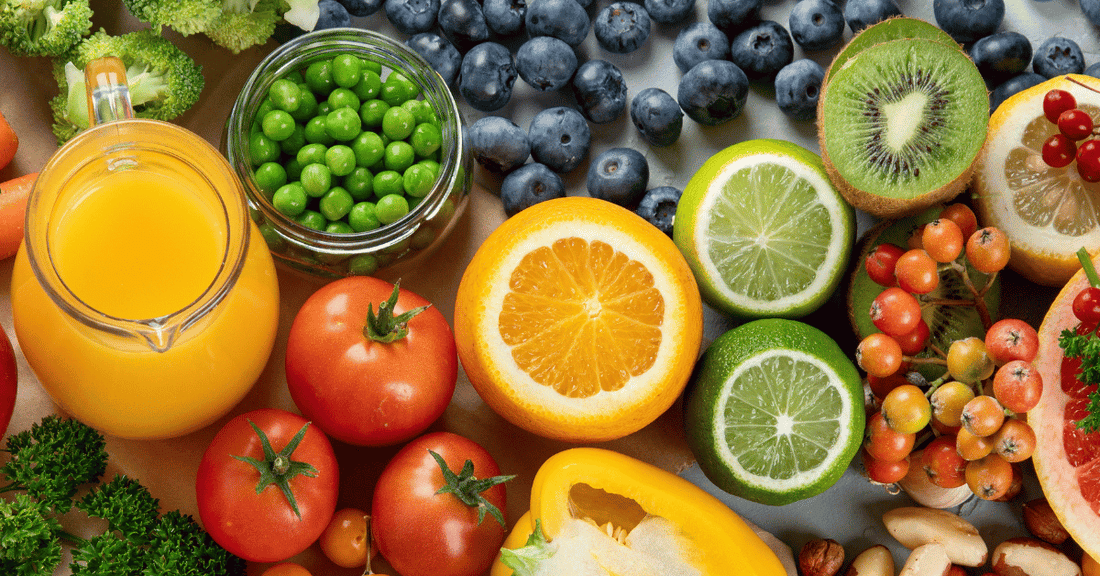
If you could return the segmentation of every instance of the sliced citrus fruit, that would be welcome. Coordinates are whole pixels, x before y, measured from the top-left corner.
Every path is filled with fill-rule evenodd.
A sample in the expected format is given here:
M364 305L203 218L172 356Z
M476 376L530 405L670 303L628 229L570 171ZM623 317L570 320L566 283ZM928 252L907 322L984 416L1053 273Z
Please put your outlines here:
M1064 357L1058 339L1063 330L1073 330L1079 324L1071 308L1074 297L1089 284L1084 273L1080 270L1065 285L1050 307L1039 329L1039 348L1033 363L1042 376L1044 388L1038 405L1027 413L1027 418L1036 434L1036 449L1032 457L1037 477L1051 507L1068 532L1088 555L1100 558L1100 431L1088 433L1077 427L1077 421L1088 414L1088 394L1096 389L1096 384L1086 385L1077 380L1081 361ZM1093 263L1100 266L1100 257L1094 257Z
M990 118L986 145L978 159L973 186L975 208L983 225L1001 228L1011 240L1012 252L1009 267L1036 283L1060 287L1081 267L1074 253L1083 246L1094 255L1100 248L1100 183L1088 183L1079 176L1076 160L1062 168L1053 168L1042 160L1042 144L1059 129L1044 116L1043 101L1046 93L1053 89L1067 90L1075 97L1078 107L1088 113L1096 123L1100 123L1100 87L1100 79L1082 75L1060 76L1023 91L1006 100Z
M702 357L685 395L685 425L689 444L704 474L718 487L730 493L762 504L783 505L818 494L837 482L860 447L865 423L862 382L854 364L835 342L822 331L801 322L784 319L766 319L750 322L728 331L713 342Z
M761 139L742 142L720 151L705 162L689 181L678 204L673 238L689 262L707 302L730 315L747 318L803 316L819 308L834 291L842 277L854 239L854 210L837 192L824 171L820 156L787 141Z
M456 296L455 335L463 368L477 392L500 416L537 435L568 441L602 441L624 436L644 427L671 406L685 386L698 353L702 336L702 304L692 273L674 244L659 230L629 210L599 199L569 197L538 203L507 220L484 241L465 271Z

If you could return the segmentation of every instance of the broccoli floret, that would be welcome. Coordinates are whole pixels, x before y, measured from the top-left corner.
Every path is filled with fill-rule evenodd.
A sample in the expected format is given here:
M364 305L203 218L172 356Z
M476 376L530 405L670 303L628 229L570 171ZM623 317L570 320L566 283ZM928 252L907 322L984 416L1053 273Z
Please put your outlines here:
M61 527L57 519L49 513L48 507L35 501L26 494L18 494L13 501L0 499L0 573L13 576L50 576L61 562L62 550L58 537Z
M181 34L186 36L204 31L221 12L221 0L122 0L130 14L142 21L150 24L159 34L161 26L167 26Z
M0 470L10 483L0 491L24 490L34 499L64 512L71 508L73 498L79 486L97 481L106 469L107 457L104 438L98 432L75 420L64 420L52 414L27 430L9 437L5 450L11 454L11 458Z
M88 0L0 0L0 42L15 56L60 56L69 50L88 34L92 25L91 19L92 13Z
M226 0L222 12L205 31L206 35L217 44L236 53L253 46L265 43L271 37L280 18L276 8L276 0L260 0L250 7L254 3L249 0Z
M139 31L113 37L101 29L81 43L63 59L55 60L54 73L60 88L59 95L50 103L54 116L54 132L60 144L88 126L87 100L82 71L88 62L107 55L120 57L126 68L131 101L136 117L170 121L182 114L197 102L204 85L201 67L167 39L150 30Z

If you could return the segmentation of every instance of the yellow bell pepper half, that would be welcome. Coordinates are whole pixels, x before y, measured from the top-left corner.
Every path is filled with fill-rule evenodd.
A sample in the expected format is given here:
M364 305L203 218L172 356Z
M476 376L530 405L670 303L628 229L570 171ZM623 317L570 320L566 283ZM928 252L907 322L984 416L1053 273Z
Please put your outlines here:
M566 450L546 459L533 480L530 511L521 517L504 544L505 549L495 562L490 576L723 576L731 574L746 576L786 576L786 571L772 550L759 538L741 517L715 497L681 477L641 461L609 450L583 447Z

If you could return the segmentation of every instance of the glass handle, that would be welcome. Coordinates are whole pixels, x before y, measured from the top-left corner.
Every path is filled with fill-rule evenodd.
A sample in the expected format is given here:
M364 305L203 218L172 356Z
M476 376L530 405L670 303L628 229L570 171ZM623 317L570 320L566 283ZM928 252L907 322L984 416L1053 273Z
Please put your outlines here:
M87 64L84 71L88 97L89 117L91 126L134 117L128 87L125 67L120 58L108 56L91 61Z

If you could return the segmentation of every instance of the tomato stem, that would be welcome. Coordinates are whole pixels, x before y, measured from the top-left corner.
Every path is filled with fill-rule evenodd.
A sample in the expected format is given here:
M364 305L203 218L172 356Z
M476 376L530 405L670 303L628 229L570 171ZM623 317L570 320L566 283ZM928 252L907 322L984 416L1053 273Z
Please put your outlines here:
M256 424L249 420L248 422L259 438L264 455L263 460L246 456L232 455L235 459L245 462L256 468L260 475L255 491L258 495L268 486L274 484L284 495L295 514L301 520L301 514L297 505L295 497L289 485L289 481L296 476L300 475L312 478L317 476L318 470L312 465L306 462L291 460L291 455L303 438L309 426L308 422L302 427L280 452L275 452L267 436Z
M464 504L470 507L476 507L478 514L478 525L482 522L487 512L503 526L507 527L502 512L494 505L483 497L481 493L496 485L513 479L516 475L501 475L483 479L478 479L473 474L475 465L468 458L457 476L449 467L445 460L436 452L429 450L429 452L436 461L442 471L444 479L444 484L435 494L450 493L454 495Z
M1091 287L1100 287L1100 278L1088 252L1083 246L1076 253Z
M368 304L368 310L367 321L363 331L364 336L375 342L388 343L404 339L408 334L407 323L414 317L428 308L430 304L416 308L395 316L393 312L396 306L399 293L399 282L394 284L393 292L389 299L378 304L378 314L375 313L372 305Z

